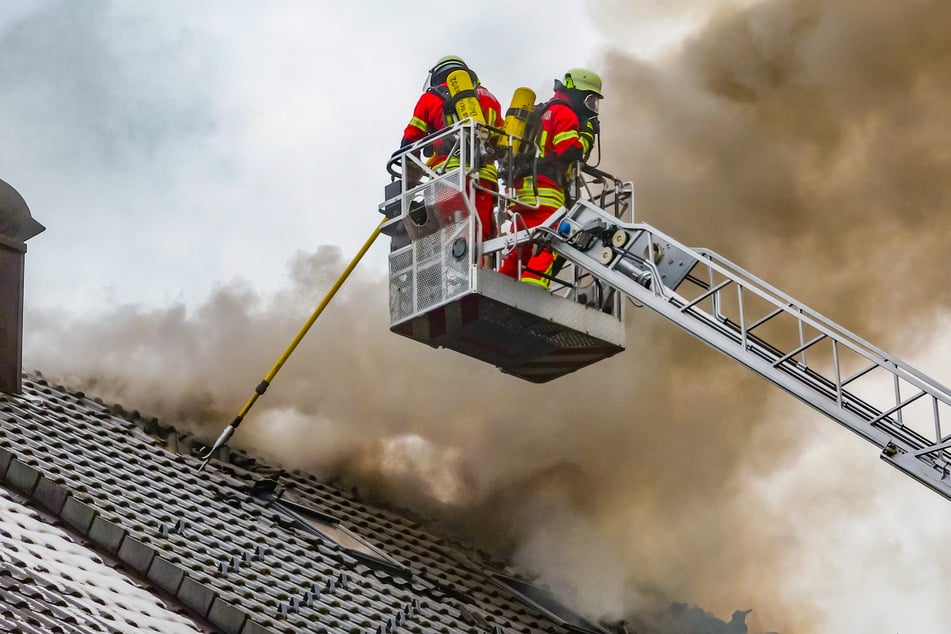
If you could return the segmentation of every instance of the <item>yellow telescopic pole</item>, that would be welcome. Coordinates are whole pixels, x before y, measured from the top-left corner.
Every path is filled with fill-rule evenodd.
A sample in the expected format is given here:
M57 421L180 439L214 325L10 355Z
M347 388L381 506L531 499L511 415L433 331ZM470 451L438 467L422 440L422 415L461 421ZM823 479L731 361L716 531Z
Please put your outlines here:
M228 441L259 397L265 393L273 379L301 341L376 239L380 234L385 218L374 230L356 255L330 289L327 294L295 336L275 363L235 418L225 429L206 454L198 470L202 471L216 451Z

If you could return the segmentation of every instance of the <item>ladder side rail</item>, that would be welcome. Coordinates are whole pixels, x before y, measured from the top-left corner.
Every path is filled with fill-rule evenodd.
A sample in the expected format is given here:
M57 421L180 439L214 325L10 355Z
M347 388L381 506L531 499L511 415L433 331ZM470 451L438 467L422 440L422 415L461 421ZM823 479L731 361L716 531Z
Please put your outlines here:
M745 365L767 379L838 420L834 399L827 399L831 405L826 405L814 398L815 391L773 365L772 360L743 349L739 344L740 340L736 333L729 331L712 316L702 311L681 311L678 303L685 304L686 300L672 295L664 296L639 284L620 272L601 264L583 252L563 242L553 244L553 249L579 266L595 271L597 276L618 289L639 304L650 308L722 353ZM853 429L881 448L888 442L889 438L884 432L873 428L863 429L864 421L856 420Z
M735 280L764 300L776 306L777 310L761 321L771 319L781 312L791 315L795 319L829 335L836 340L873 362L877 368L895 360L892 356L797 300L711 250L702 248L692 250L705 258L699 261L728 278ZM951 395L951 391L906 364L899 362L897 366L913 371L908 374L921 374L917 378L932 382L946 394ZM869 371L865 370L854 378ZM655 232L662 237L662 232ZM663 238L672 241L668 236ZM685 248L682 244L677 246Z
M835 391L820 391L788 369L776 368L768 357L743 348L740 344L742 340L738 333L728 331L715 317L695 308L688 312L681 311L678 305L688 301L671 293L665 294L646 288L623 273L595 260L584 252L564 242L554 241L551 246L554 250L581 267L586 268L639 304L648 307L725 355L730 357L883 450L882 458L891 464L945 497L951 499L951 482L948 478L948 465L946 460L928 460L927 454L946 449L951 443L946 441L944 446L932 444L912 430L895 427L887 417L869 413L870 405L863 408L848 402L840 403ZM875 426L868 421L877 416Z
M879 410L854 394L843 389L838 364L834 366L836 374L833 378L826 377L809 367L802 367L786 365L778 367L774 360L781 352L766 342L753 338L754 345L749 346L748 350L752 353L757 354L764 360L770 362L773 367L780 371L792 373L803 382L810 384L815 391L835 400L836 404L841 408L847 408L868 422L882 420ZM911 434L917 446L926 446L930 441L926 437L900 425L896 425L893 433ZM832 340L833 357L837 356L837 342ZM891 424L891 420L884 423Z
M847 405L855 407L857 412L865 412L869 421L878 414L878 410L855 395L843 389L846 383L841 380L840 366L838 360L838 340L831 340L832 348L834 376L830 378L822 375L813 368L806 366L797 369L804 379L811 381L816 390L834 394L839 405L843 407L843 401ZM750 351L757 351L762 353L764 359L773 360L783 353L767 342L749 333L748 338L756 345L750 347ZM877 369L878 365L873 364L866 370ZM784 366L780 369L786 369L790 366Z
M844 390L842 384L838 365L835 365L835 377L828 379L808 368L798 371L800 381L810 384L810 390L822 393L830 398L838 405L847 406L848 411L866 422L873 421L878 427L895 426L889 432L910 443L909 448L933 447L929 451L936 451L935 443L913 430L905 429L903 424L881 416L879 410ZM836 346L841 345L851 348L855 352L871 361L875 367L881 367L891 374L900 373L903 378L934 398L948 404L949 400L947 394L941 392L941 385L927 377L921 382L915 380L918 375L925 376L917 372L910 377L902 372L897 364L889 363L890 355L883 354L884 362L855 343L823 327L826 320L821 324L811 319L807 313L797 309L798 301L785 295L780 302L752 284L746 287L751 291L762 296L764 300L783 309L794 319L807 323L821 333L832 339ZM655 229L642 223L637 225L625 225L630 231L645 231L652 237L663 238L689 253L693 251L671 239ZM726 277L736 279L730 270L709 259L699 259L705 266L712 267ZM588 267L597 272L599 276L603 276L607 267L588 258ZM892 411L898 411L910 402L898 401ZM625 286L618 286L622 289L631 284L630 277L622 273ZM939 420L933 417L933 423L939 431L937 440L941 440ZM742 341L742 325L737 329L739 341ZM769 348L763 348L764 353L769 359ZM736 281L741 287L745 283L740 279ZM660 294L655 287L653 295ZM834 360L838 362L838 349ZM771 358L774 363L776 359L775 353ZM802 371L808 371L809 375L804 375ZM843 330L836 325L832 323L833 327ZM802 380L810 375L809 381ZM847 399L849 403L843 403L843 399ZM779 370L789 371L788 367ZM680 307L689 302L685 300ZM723 331L715 327L722 335Z
M838 349L834 358L835 379L827 379L840 392L864 411L877 412L875 408L844 389L844 385L866 374L873 369L880 368L891 374L896 382L900 378L947 405L951 405L951 396L943 385L888 354L872 346L873 352L862 348L864 341L812 310L804 307L796 300L781 292L777 292L787 304L771 299L748 281L737 280L738 284L776 305L799 322L807 324L831 339L837 346L842 345L870 361L871 365L845 381L839 376ZM934 442L919 434L914 433L918 448L927 445L934 447L941 438L939 420L935 411L932 422L939 431ZM895 406L890 413L897 413L897 429L905 428L902 419L903 408L911 402L901 400L900 391L896 389ZM720 266L706 258L702 263L715 269L726 277L736 279L725 266ZM821 322L811 318L813 314L820 318ZM760 281L755 276L749 275L753 280ZM788 361L791 354L781 361ZM803 347L815 344L815 340ZM763 283L767 288L772 289L770 285ZM720 255L718 260L725 261ZM935 448L930 451L940 450Z
M696 252L718 264L717 269L725 274L726 269L732 272L731 277L741 276L746 279L749 286L755 286L765 289L770 293L788 302L790 308L795 307L816 321L823 324L833 330L838 330L842 335L841 339L848 339L885 360L889 359L890 355L857 335L849 331L818 312L778 289L746 270L713 251L705 248L696 248ZM915 370L909 366L908 370Z
M646 223L620 223L624 228L646 232L653 242L655 238L665 241L690 254L699 255L697 262L744 286L745 289L796 319L823 333L892 374L899 372L904 380L921 389L936 393L939 399L951 407L951 390L930 377L876 347L788 295L709 250L690 248ZM578 202L591 208L598 209L583 201Z
M797 352L803 351L810 346L803 340L802 324L808 325L870 361L872 364L843 381L843 386L854 381L876 368L881 368L891 374L895 383L895 402L901 402L900 390L898 384L899 378L916 387L937 395L940 400L946 404L951 405L951 393L945 386L904 362L874 346L794 299L782 293L782 299L788 302L784 305L760 292L748 281L738 282L764 300L769 301L798 322L801 347ZM776 316L772 313L767 317L771 318ZM721 268L721 274L727 275Z
M919 448L933 444L927 437L888 418L888 414L894 413L915 400L911 399L904 403L900 403L883 415L878 409L851 393L844 390L835 380L826 377L811 368L792 364L780 364L775 360L781 352L766 342L752 337L748 346L743 343L742 333L738 336L731 336L729 329L721 328L719 319L700 310L690 312L698 321L705 322L707 326L717 330L745 349L748 353L756 356L776 371L786 373L817 394L834 401L839 409L846 410L857 416L867 424L880 427L893 436L899 438L910 447ZM827 336L821 335L807 345L812 345ZM785 357L793 356L798 350ZM680 302L673 300L675 306Z
M843 340L847 339L852 341L855 345L861 347L877 356L875 362L891 363L904 371L920 380L931 384L945 394L951 395L951 390L912 366L888 353L829 319L817 311L805 305L739 266L713 251L705 248L695 248L694 251L720 264L723 269L730 269L738 275L744 277L754 285L768 289L772 293L796 306L816 322L821 323L831 330L838 331L841 336L837 338Z

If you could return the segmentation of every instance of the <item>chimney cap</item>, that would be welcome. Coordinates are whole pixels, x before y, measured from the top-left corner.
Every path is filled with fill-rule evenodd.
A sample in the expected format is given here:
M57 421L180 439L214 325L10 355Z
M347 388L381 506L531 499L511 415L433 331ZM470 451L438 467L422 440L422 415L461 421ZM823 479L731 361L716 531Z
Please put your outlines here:
M0 179L0 235L24 242L45 230L45 226L34 220L24 199L11 185Z

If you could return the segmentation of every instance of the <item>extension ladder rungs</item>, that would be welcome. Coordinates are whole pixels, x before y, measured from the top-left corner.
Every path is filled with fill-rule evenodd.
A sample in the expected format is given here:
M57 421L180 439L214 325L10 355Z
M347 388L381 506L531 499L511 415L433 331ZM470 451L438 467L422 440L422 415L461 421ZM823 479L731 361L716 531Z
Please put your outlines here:
M597 240L587 241L555 234L547 237L552 249L606 284L617 289L636 304L655 311L695 336L881 448L883 459L951 499L951 483L945 472L951 458L951 435L942 435L939 408L951 408L951 393L939 383L862 340L840 326L710 251L690 249L645 223L625 223L582 200L564 215L577 227L602 226L602 236L624 230L629 237L622 247ZM642 251L649 254L656 247L666 249L664 257L687 262L689 269L677 278L676 284L666 287L662 266L637 255ZM771 332L796 338L783 349L767 335L752 332L780 316L790 318ZM808 365L805 353L825 341L831 342L831 355L821 354L822 366ZM878 368L888 373L895 386L893 399L881 390L882 373L871 374ZM844 361L865 360L857 371L843 379ZM736 286L736 298L726 308L723 293L729 286ZM912 406L926 396L932 398L931 413ZM767 312L747 325L744 318L748 312L760 314L763 302ZM900 398L901 386L916 388L911 397ZM638 262L644 270L633 270L631 262ZM614 257L605 257L606 249L613 249ZM868 394L874 403L861 396Z

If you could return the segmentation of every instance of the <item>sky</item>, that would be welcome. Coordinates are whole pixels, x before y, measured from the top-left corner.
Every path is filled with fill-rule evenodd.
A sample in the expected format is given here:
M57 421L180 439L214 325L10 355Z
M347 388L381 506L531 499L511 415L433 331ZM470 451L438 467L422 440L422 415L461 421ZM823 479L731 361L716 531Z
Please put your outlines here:
M543 98L566 68L590 65L605 77L603 168L636 183L638 215L688 244L707 245L940 380L949 377L951 295L939 259L951 235L946 118L944 0L915 0L899 13L887 2L779 0L735 4L697 0L486 3L477 15L429 2L243 2L6 0L0 10L0 177L18 190L47 231L28 241L24 365L213 438L229 420L378 221L387 159L396 147L429 66L447 52L463 56L505 106L516 86L529 85ZM941 557L951 504L879 461L876 449L642 311L631 311L627 352L547 387L529 386L474 362L400 339L386 330L386 243L380 241L235 437L236 444L273 453L282 463L354 479L363 487L425 511L503 553L588 615L663 620L663 606L674 600L701 606L723 620L746 608L751 632L943 632L951 623L942 583L951 571Z
M358 3L345 10L340 3L172 2L39 1L5 3L0 10L0 34L5 52L0 67L7 77L1 99L4 178L20 192L48 231L31 244L27 305L86 312L127 302L160 307L176 301L193 306L218 285L239 277L260 289L279 288L292 254L329 242L354 253L375 226L386 175L382 165L397 145L429 66L448 51L463 54L505 103L519 84L528 83L543 95L559 72L595 60L597 35L571 3L555 3L539 28L530 25L536 13L529 5L495 5L495 12L424 26L419 17L433 15L433 3ZM575 15L572 38L554 37L560 16ZM378 244L366 265L384 270L386 247Z

